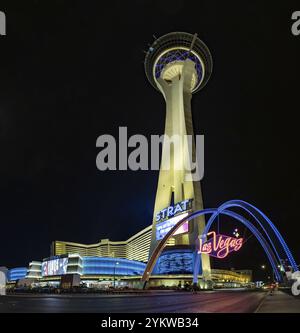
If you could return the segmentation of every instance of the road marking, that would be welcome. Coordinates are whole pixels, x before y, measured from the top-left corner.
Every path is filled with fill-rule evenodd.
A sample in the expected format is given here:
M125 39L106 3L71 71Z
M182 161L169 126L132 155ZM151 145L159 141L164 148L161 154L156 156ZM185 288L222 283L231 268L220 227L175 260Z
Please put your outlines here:
M262 305L265 300L265 299L269 294L270 293L266 293L266 294L262 299L258 305L258 306L254 312L254 313L258 313L258 312Z

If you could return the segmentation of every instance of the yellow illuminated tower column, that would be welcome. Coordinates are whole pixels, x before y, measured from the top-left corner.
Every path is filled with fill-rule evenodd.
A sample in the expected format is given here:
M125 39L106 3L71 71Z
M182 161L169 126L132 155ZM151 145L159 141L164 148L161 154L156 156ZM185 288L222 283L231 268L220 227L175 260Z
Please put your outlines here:
M191 156L195 159L195 144L193 140L192 153L190 147L183 144L183 139L186 134L194 137L191 107L192 93L199 91L207 82L212 72L212 58L206 45L196 35L180 32L173 32L156 39L147 52L145 60L145 69L147 77L151 84L163 94L166 104L165 135L169 138L176 136L181 138L182 146L172 146L164 139L162 150L162 160L160 168L154 211L150 252L150 256L158 242L157 235L157 213L174 203L193 198L191 210L203 210L203 203L200 185L200 181L187 180L184 162ZM198 234L202 232L205 226L205 217L200 217L189 223L188 233L173 236L174 245L187 246L193 248ZM210 263L208 255L202 255L202 273L204 277L210 277ZM170 159L170 170L163 170L162 165L164 160L169 153Z

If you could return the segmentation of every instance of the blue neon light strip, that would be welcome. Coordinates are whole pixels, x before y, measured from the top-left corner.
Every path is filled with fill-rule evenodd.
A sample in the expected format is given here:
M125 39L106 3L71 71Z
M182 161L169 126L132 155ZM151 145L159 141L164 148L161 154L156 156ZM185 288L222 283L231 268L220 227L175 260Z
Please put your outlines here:
M174 50L172 50L168 52L158 60L158 61L155 68L155 76L158 80L164 67L168 64L177 61L184 61L188 59L192 60L195 64L198 79L196 85L198 85L201 80L203 75L203 71L202 66L197 56L196 57L193 53L189 53L189 51L178 49Z
M228 202L227 202L222 205L219 207L217 212L212 215L207 223L204 233L205 234L207 233L211 226L211 225L220 213L224 210L228 208L235 207L243 208L248 213L256 220L263 230L269 240L276 255L279 262L280 262L280 258L281 259L273 242L271 238L261 222L252 212L245 207L240 205L241 204L235 203L237 202L233 200Z
M264 227L261 221L255 217L252 213L252 211L247 207L249 207L256 212L262 216L264 220L262 221L266 221L270 227L271 227L284 250L285 253L294 271L298 270L298 267L292 255L290 250L287 245L282 236L278 230L272 222L264 213L254 206L244 201L240 200L232 200L225 203L219 207L219 209L223 209L232 207L234 206L242 208L246 211L251 214L260 225L264 231L268 238L279 260L281 259L279 256L275 246L270 237L268 233Z
M121 258L99 257L83 257L83 274L86 275L94 274L105 275L110 275L114 274L119 275L142 275L145 269L146 264L142 262Z

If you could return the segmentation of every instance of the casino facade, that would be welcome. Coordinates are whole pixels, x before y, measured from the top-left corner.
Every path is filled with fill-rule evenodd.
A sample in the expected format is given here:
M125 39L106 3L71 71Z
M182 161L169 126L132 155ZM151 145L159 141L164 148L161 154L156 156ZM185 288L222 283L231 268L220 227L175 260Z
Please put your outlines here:
M148 226L124 241L112 241L108 239L102 239L96 244L83 244L71 242L56 241L52 242L50 256L41 260L31 261L28 266L12 268L7 270L7 276L8 286L48 286L59 287L66 276L76 275L80 277L80 283L88 287L103 289L111 287L121 288L122 287L139 288L141 279L146 267L150 248L152 226ZM194 260L193 252L184 246L176 245L171 240L164 252L159 258L153 271L149 287L175 287L192 283ZM248 270L224 270L212 269L212 279L216 286L237 286L248 285L252 280L252 272ZM206 282L200 281L199 286L203 289L210 287ZM179 216L183 216L182 212Z

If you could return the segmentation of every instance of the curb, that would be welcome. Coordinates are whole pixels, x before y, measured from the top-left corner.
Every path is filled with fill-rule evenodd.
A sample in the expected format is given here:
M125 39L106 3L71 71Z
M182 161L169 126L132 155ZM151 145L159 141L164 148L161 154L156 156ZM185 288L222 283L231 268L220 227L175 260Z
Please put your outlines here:
M255 311L254 312L254 313L258 313L259 310L264 302L266 298L266 297L270 295L270 292L266 293L266 294L259 303Z

